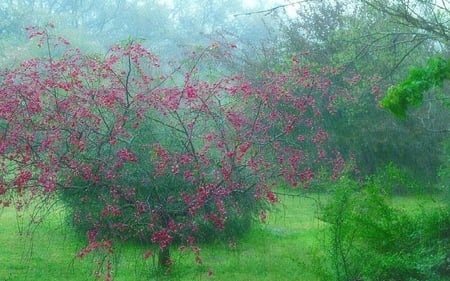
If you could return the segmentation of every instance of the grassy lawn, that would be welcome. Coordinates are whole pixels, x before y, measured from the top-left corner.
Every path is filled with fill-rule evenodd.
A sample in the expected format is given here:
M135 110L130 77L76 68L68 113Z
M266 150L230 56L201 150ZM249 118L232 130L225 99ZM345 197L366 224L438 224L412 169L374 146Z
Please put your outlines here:
M240 280L327 280L326 252L324 248L324 225L317 218L317 207L314 199L301 197L281 196L282 203L277 205L277 210L270 213L265 224L256 226L232 248L226 242L201 246L203 265L195 264L193 253L187 252L171 251L174 262L171 274L154 274L152 257L146 260L142 258L146 249L136 245L118 246L114 258L114 280ZM26 233L28 228L25 220L17 219L15 211L11 209L0 210L0 248L2 252L0 256L0 281L13 280L17 281L34 280L95 280L92 273L96 268L92 254L82 259L76 258L75 255L85 242L78 239L64 227L64 215L56 210L30 234ZM393 203L409 210L421 202L408 198L399 199ZM213 271L212 275L208 277L208 270Z

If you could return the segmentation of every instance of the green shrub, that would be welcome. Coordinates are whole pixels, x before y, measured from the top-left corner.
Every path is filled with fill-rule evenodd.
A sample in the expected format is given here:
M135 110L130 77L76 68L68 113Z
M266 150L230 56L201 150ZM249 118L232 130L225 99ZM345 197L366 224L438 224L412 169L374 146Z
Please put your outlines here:
M105 234L116 237L124 241L130 240L131 242L150 243L151 237L148 225L152 220L151 213L143 214L137 219L135 206L124 201L119 204L123 206L121 210L121 215L116 217L112 216L102 217L102 211L106 209L110 201L114 200L110 185L106 181L93 186L80 179L73 184L80 187L64 189L60 193L60 197L67 207L67 217L69 225L82 237L86 236L87 231L91 230L93 225L97 225L100 235ZM257 214L256 209L260 207L262 202L256 202L250 204L251 199L246 196L252 196L251 191L247 194L238 194L229 197L230 201L223 204L236 204L241 206L239 214L234 209L228 208L227 218L224 222L223 230L209 220L195 219L197 231L187 233L188 230L179 233L178 237L173 237L176 244L185 243L183 238L191 236L198 242L211 242L215 240L228 240L240 237L248 231ZM161 204L168 204L158 194L158 189L178 188L188 190L196 187L188 185L182 178L165 176L158 179L154 186L146 186L135 184L130 180L130 185L134 187L137 198L148 202L152 205ZM172 218L181 218L190 214L186 213L179 213L179 209L173 209L173 213L167 214ZM213 201L203 207L203 213L212 213L216 207ZM121 229L121 225L129 225Z
M341 179L337 182L331 199L323 209L322 216L324 221L328 222L330 226L328 236L332 263L336 280L403 280L407 281L416 280L444 280L449 275L450 249L450 213L448 208L440 206L431 209L421 208L419 212L413 212L394 207L391 201L391 193L387 192L385 186L389 186L392 182L382 182L378 176L368 179L362 183L346 178Z
M439 179L439 189L443 192L443 196L446 198L446 202L450 202L450 185L449 187L450 179L450 140L447 140L442 143L440 157L441 162L441 166L438 173Z

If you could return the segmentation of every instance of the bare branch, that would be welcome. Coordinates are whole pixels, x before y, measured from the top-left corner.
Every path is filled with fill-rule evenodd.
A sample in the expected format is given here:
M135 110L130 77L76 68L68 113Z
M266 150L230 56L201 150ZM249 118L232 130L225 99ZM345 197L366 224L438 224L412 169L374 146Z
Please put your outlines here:
M450 40L450 30L449 26L444 23L446 23L445 19L440 20L436 14L436 12L432 12L431 18L426 18L420 14L407 3L403 1L398 5L388 5L385 1L373 0L362 0L363 3L369 6L410 26L416 28L426 31L433 35L442 39L448 43ZM430 4L429 8L433 10L436 9L442 10L444 12L448 12L448 8L446 7L444 2L444 6L434 5L436 4Z
M298 1L286 4L279 5L265 10L261 10L252 12L243 13L235 14L234 17L243 16L248 16L256 14L261 14L268 15L276 11L276 10L290 6L294 6L294 5L303 3L308 2L315 1L313 0L306 0L302 1Z

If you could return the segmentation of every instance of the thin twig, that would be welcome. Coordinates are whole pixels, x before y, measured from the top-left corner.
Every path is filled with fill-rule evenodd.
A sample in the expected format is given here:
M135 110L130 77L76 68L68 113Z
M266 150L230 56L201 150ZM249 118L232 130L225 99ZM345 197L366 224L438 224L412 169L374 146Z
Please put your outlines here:
M298 4L312 1L310 0L305 0L301 1L298 1L286 4L279 5L265 10L261 10L252 12L242 13L232 15L235 17L242 16L248 16L256 14L263 14L268 15L274 12L279 9Z

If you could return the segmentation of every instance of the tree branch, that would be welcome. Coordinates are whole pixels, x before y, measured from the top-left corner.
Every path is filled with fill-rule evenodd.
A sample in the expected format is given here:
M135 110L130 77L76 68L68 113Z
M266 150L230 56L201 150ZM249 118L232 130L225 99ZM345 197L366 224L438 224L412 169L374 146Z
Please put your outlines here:
M276 10L290 6L294 6L294 5L312 1L314 0L304 0L302 1L298 1L286 4L278 5L274 7L264 10L262 10L251 12L235 14L233 15L234 17L243 16L248 16L257 14L261 14L268 15L276 11Z

